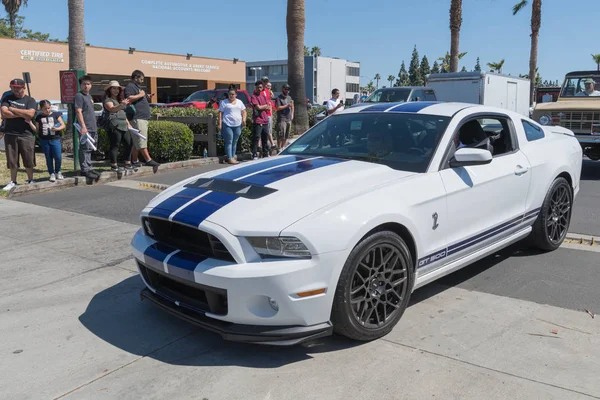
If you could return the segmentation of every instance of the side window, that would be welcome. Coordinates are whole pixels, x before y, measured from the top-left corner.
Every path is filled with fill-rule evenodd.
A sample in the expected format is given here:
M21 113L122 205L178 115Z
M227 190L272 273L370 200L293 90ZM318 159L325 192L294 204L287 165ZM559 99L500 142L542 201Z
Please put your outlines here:
M422 101L423 99L423 92L420 90L415 90L412 95L410 101Z
M492 153L493 157L497 157L511 152L516 149L516 144L513 140L508 120L504 118L491 117L489 118L480 118L467 121L462 125L454 138L454 144L457 148L467 147L487 149Z
M545 136L543 131L539 128L524 120L522 120L522 123L525 131L526 137L528 141L533 141L541 139Z
M424 100L427 101L435 101L437 100L435 94L436 93L432 90L426 90L424 93Z

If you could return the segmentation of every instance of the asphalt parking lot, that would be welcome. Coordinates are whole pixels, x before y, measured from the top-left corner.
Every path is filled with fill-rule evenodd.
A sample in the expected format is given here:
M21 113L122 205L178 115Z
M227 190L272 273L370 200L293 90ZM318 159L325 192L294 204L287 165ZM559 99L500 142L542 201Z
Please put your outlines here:
M0 392L5 399L244 399L361 399L374 396L392 399L577 399L600 398L600 331L598 323L600 277L597 247L566 245L553 253L538 254L518 244L414 292L410 305L397 327L386 338L368 343L355 343L335 335L308 347L276 348L225 342L220 337L187 324L140 300L142 285L131 256L130 239L138 227L138 212L158 191L141 187L139 181L168 185L204 170L191 168L126 182L73 189L0 201L1 229L0 332L3 361L0 365ZM574 209L572 232L600 235L600 215L594 207L600 197L600 163L585 162L581 192Z

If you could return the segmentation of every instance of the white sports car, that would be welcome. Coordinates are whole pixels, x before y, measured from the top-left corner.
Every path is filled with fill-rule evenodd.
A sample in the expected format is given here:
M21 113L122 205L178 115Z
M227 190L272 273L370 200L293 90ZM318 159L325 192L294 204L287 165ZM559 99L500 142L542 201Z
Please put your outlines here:
M171 187L152 200L141 214L141 227L131 242L145 288L141 297L189 321L216 332L227 340L289 345L331 334L335 331L356 340L371 340L387 334L399 321L414 290L525 238L538 248L548 252L560 246L569 228L573 201L579 190L582 150L572 132L561 127L543 126L521 115L502 109L459 103L413 102L360 105L328 117L301 136L276 157L245 163L196 176Z

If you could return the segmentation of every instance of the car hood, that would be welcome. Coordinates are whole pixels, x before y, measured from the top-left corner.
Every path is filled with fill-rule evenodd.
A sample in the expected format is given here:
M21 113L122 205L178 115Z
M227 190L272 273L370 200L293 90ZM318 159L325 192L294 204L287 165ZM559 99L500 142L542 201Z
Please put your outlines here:
M537 104L534 110L536 114L541 112L564 111L572 111L570 110L579 111L597 111L600 106L600 97L598 97L597 100L592 98L587 98L583 100L574 99L572 100L563 100L555 102L541 103Z
M366 162L333 158L318 157L277 156L263 160L250 162L196 176L174 185L151 201L144 212L151 216L162 218L193 226L199 226L206 221L219 225L235 235L269 235L276 234L288 226L308 215L331 204L371 191L380 186L415 175L411 172L399 171L383 165Z

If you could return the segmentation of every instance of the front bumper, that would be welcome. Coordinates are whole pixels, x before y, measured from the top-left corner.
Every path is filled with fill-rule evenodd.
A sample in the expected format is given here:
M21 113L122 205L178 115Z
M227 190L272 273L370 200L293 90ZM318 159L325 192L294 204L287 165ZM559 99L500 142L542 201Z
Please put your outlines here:
M577 134L575 135L579 143L589 145L600 145L600 136L596 135L585 135Z
M154 293L147 288L141 291L140 295L142 300L148 300L157 306L170 313L186 321L218 334L225 340L250 343L276 345L286 346L299 344L311 340L330 335L333 333L333 327L331 323L327 322L311 326L276 326L254 325L245 325L229 323L213 319L199 313L190 311L184 308L177 306L174 302Z
M342 252L333 252L315 256L311 259L250 261L238 263L212 259L206 259L199 262L188 256L180 256L177 251L151 239L140 229L133 238L132 245L140 274L147 288L142 293L143 298L190 322L220 334L226 340L271 344L291 345L331 334L330 314L338 278L347 255ZM231 247L234 240L225 233L212 231ZM325 288L325 293L303 296L297 294ZM277 302L275 308L271 301Z

